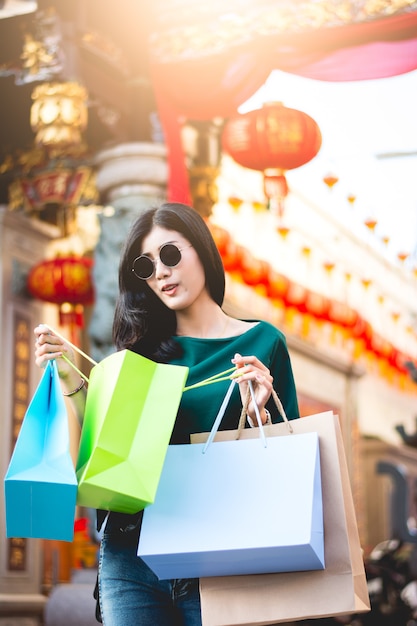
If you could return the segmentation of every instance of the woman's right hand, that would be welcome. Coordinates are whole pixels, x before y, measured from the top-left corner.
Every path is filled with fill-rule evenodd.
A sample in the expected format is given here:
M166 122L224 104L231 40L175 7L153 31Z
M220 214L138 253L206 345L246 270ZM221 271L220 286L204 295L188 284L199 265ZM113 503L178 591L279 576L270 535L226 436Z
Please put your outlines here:
M35 361L38 366L44 368L50 360L56 359L59 375L70 389L73 382L73 388L79 383L79 375L64 359L60 358L64 354L68 359L74 363L74 353L71 347L53 332L45 324L41 324L34 329L35 338Z
M74 352L71 346L52 331L46 325L42 324L34 328L35 340L35 361L38 366L44 368L48 362L55 359L58 370L59 376L67 390L64 395L70 396L80 425L82 425L84 414L86 397L84 384L80 386L80 375L65 359L61 358L63 355L74 364ZM85 380L81 379L82 384Z

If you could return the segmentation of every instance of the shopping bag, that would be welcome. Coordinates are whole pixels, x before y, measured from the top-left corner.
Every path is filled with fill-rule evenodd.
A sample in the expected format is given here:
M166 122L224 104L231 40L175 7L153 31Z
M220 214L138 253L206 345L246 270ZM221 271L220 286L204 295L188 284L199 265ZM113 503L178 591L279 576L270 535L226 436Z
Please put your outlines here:
M77 486L75 471L69 450L69 433L66 407L62 393L55 361L49 361L25 415L5 478L6 536L11 537L38 538L69 541L73 539Z
M324 518L325 556L326 568L320 571L281 573L253 576L212 577L200 579L200 588L203 626L255 626L268 625L311 618L317 618L370 611L370 607L365 574L339 420L331 411L290 421L295 434L314 432L319 433ZM286 424L279 423L264 428L268 437L281 436L290 436ZM234 431L223 431L215 437L221 440L236 437ZM253 429L245 429L241 435L244 439L257 436Z
M78 484L78 504L88 507L127 513L135 513L153 502L188 371L187 367L156 363L129 350L122 350L107 357L91 369L76 469Z
M155 501L144 513L138 548L138 554L160 579L179 578L318 569L324 568L323 525L321 491L319 443L317 433L307 433L287 438L266 438L265 443L260 439L236 440L211 443L207 448L204 444L169 446Z

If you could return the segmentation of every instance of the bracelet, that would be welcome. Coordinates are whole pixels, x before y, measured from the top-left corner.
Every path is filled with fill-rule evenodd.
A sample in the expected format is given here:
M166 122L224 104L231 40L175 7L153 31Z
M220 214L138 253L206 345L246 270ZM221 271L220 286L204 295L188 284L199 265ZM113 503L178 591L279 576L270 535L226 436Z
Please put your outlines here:
M266 416L266 420L263 426L270 425L272 424L272 421L270 412L264 407L264 411ZM247 420L251 428L253 428L256 426L255 425L252 419L247 414Z
M81 377L81 381L78 387L73 390L69 392L63 392L63 395L68 397L69 396L75 395L77 393L85 386L85 380L82 378Z

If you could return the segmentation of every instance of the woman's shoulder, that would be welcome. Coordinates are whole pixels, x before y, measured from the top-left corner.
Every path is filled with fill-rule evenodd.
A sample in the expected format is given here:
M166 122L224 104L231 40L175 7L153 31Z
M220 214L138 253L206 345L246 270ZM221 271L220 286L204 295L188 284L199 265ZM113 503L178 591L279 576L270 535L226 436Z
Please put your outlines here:
M261 334L264 338L268 337L272 339L285 341L285 335L281 330L269 322L263 320L241 319L234 319L233 323L230 328L230 336L243 335L247 333L252 333L257 336Z

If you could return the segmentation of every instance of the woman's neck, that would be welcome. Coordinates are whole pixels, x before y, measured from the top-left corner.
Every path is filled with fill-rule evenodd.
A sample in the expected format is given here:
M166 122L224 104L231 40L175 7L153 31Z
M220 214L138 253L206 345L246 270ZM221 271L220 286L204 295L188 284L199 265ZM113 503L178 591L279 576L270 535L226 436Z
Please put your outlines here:
M220 338L226 336L230 323L232 320L217 304L213 303L213 307L205 307L203 311L199 311L177 312L177 336L187 336L199 338Z

